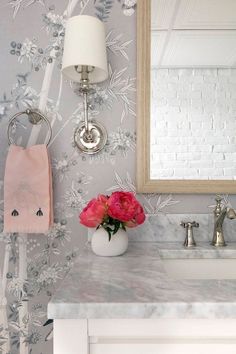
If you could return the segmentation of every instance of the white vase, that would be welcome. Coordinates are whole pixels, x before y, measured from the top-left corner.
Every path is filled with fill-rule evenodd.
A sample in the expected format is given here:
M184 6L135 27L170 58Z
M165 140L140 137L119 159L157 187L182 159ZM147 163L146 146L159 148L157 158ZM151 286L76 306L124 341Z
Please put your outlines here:
M91 241L91 246L94 253L99 256L117 256L121 255L126 252L126 251L128 247L128 238L127 234L124 230L120 229L118 230L116 234L111 236L111 240L109 242L109 237L107 231L102 227L98 228L93 234Z

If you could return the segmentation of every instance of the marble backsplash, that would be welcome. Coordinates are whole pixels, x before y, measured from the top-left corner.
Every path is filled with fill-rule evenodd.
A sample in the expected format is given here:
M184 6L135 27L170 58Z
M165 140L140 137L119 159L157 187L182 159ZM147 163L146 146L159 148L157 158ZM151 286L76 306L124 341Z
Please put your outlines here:
M130 241L149 242L183 242L186 234L186 231L180 224L181 221L195 221L199 223L199 228L194 228L194 237L197 243L200 242L210 242L213 236L214 220L213 214L160 214L157 216L153 216L151 215L147 216L146 222L142 225L136 228L132 229L128 229L128 232ZM225 240L231 242L236 242L236 220L230 220L226 218L225 219L223 227L224 232Z

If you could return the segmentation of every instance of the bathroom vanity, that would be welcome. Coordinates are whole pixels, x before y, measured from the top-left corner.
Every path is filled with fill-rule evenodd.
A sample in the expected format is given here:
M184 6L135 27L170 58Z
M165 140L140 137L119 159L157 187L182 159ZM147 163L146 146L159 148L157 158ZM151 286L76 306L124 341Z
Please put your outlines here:
M229 219L236 219L235 211L216 207L214 215L159 215L132 232L128 252L120 257L96 257L88 247L81 252L78 261L48 305L48 317L54 319L54 354L213 354L236 354L236 223L228 220L224 222L227 247L214 247L209 244L223 246L222 225L226 214ZM236 38L236 2L231 0L207 0L201 1L189 0L163 1L139 0L137 4L137 130L137 191L143 193L236 193L235 170L236 139L235 102L236 78L235 56ZM200 225L194 232L197 246L190 250L183 247L185 233L180 224L185 227Z
M182 216L174 216L161 217L156 228L157 234L144 234L141 227L138 234L129 237L133 240L136 236L137 241L148 240L144 242L130 242L128 252L120 257L98 257L93 254L88 246L82 251L78 261L48 305L48 318L54 319L54 354L121 354L185 354L189 353L194 354L236 354L236 243L230 242L227 247L217 248L210 246L207 240L208 226L207 216L201 216L202 232L196 229L197 248L184 249L179 237L183 237L183 230L176 222ZM168 234L156 237L167 219L170 223ZM175 228L181 231L173 243L173 232ZM142 228L147 231L148 225L154 222L150 221ZM163 243L162 236L166 238ZM150 241L156 238L155 242Z

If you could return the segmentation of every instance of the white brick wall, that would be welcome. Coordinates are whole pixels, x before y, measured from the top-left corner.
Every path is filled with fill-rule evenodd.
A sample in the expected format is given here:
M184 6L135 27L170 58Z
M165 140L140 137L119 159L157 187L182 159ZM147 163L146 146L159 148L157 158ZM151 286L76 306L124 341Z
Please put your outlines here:
M156 69L152 71L151 120L151 178L160 179L236 179L236 69Z

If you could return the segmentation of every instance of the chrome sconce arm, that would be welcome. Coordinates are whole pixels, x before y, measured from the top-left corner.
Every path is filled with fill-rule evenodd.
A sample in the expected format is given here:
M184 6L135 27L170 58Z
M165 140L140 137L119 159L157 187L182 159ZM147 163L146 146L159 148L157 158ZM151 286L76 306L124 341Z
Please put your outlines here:
M74 136L74 141L76 145L83 153L90 154L94 154L98 152L103 149L107 141L107 133L105 128L100 123L93 121L89 121L88 112L88 94L90 90L89 81L89 73L93 72L93 67L86 66L82 66L80 72L78 66L74 66L76 71L81 74L80 90L83 96L84 121L80 121L79 126L75 129Z

